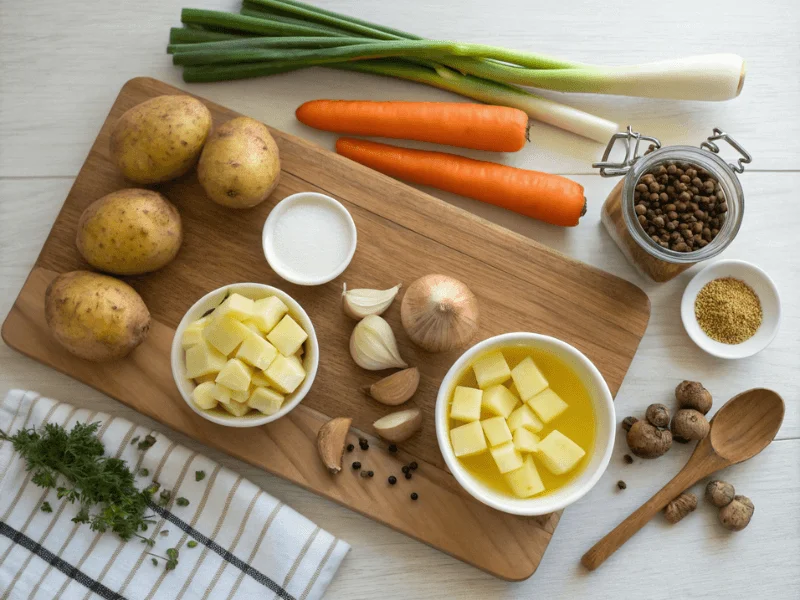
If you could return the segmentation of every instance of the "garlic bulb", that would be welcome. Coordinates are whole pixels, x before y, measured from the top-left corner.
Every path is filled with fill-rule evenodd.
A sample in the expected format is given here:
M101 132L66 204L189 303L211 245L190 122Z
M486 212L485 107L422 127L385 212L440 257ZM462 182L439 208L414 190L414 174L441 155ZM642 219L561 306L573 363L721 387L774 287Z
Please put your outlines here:
M477 299L465 284L451 277L435 274L431 274L416 280L407 290L401 304L401 318L404 329L414 343L430 352L443 352L465 346L471 341L477 330L479 313Z
M350 339L350 353L356 364L367 370L381 370L391 368L405 368L409 366L400 355L395 336L389 324L382 317L375 315L368 315L355 326Z
M342 296L344 312L350 317L356 319L362 319L369 315L380 315L387 310L397 295L401 287L401 283L387 290L365 289L358 289L348 290L344 283Z

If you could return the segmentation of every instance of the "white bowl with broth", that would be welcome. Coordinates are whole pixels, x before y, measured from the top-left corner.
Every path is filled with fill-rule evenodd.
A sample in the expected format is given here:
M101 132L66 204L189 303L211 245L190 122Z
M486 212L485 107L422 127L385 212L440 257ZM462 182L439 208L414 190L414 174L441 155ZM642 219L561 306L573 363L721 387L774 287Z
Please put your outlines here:
M604 379L592 362L581 352L565 342L549 336L524 332L516 332L499 335L480 342L465 352L453 365L445 376L439 389L435 410L435 425L439 446L448 468L459 483L469 494L486 505L506 513L527 516L543 515L560 510L584 496L597 483L609 463L615 439L615 414L612 396ZM553 479L545 468L538 469L547 490L529 498L515 497L498 470L494 479L482 472L480 468L455 455L450 438L452 423L449 415L451 399L456 386L474 384L472 365L482 356L497 350L502 351L512 369L526 356L531 356L550 383L551 388L564 398L570 406L551 428L561 430L568 436L589 446L583 450L587 453L574 471L557 477L564 478L556 485L552 485ZM585 395L586 406L580 407L573 396L576 392ZM588 421L593 423L592 431L581 434L580 428L586 426ZM573 416L568 414L574 408Z
M252 427L261 426L283 417L296 407L309 392L315 379L319 363L319 345L311 319L299 303L285 292L272 286L256 283L235 283L218 288L200 298L186 313L176 329L171 348L171 365L174 381L183 399L193 412L214 423L232 427ZM301 326L308 336L303 345L304 353L301 361L307 374L299 387L285 398L281 408L275 413L267 415L254 410L243 416L235 416L219 408L205 410L198 407L192 399L192 393L197 384L188 377L184 350L182 346L183 335L189 325L204 316L209 310L218 307L228 295L236 293L254 300L274 296L278 297L289 309L288 314Z

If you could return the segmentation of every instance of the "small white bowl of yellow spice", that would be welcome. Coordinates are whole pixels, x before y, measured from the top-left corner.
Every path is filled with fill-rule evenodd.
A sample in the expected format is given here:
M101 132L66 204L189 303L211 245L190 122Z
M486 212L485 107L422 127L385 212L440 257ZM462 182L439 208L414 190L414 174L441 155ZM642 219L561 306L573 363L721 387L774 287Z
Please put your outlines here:
M309 391L316 375L319 361L319 346L310 317L296 301L280 289L257 283L237 283L218 288L199 299L187 312L176 329L171 350L171 363L174 380L184 400L195 413L214 423L236 427L250 427L263 425L284 416L299 404Z
M683 294L681 306L681 318L688 335L701 349L714 356L726 359L738 359L752 356L767 347L777 334L781 318L781 309L778 291L772 279L759 267L741 260L720 260L704 268L689 282Z

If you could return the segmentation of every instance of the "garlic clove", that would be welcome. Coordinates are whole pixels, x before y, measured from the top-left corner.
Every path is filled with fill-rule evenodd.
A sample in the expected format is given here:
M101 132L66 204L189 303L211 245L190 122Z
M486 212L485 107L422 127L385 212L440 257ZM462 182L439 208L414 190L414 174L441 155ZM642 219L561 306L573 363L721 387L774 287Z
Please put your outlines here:
M317 441L317 445L318 451L323 463L332 475L341 471L342 467L342 461L346 439L352 420L351 418L338 417L330 420L323 425L318 432Z
M479 313L477 299L465 284L451 277L437 274L432 274L422 277L410 285L403 298L401 308L401 318L404 329L414 343L429 352L444 352L466 346L473 338L477 330Z
M395 336L389 324L382 317L375 315L368 315L355 326L350 339L350 353L357 365L367 370L381 370L391 368L405 368L409 366L400 355Z
M409 409L402 410L392 413L381 418L374 422L373 426L378 434L384 439L388 441L397 443L405 441L420 429L422 424L422 414L419 408L414 407Z
M362 319L367 316L372 315L380 315L388 309L396 297L401 287L401 283L387 290L365 289L358 289L348 290L345 283L342 292L343 309L346 315L355 319Z
M412 397L418 388L420 378L419 371L415 366L392 374L376 382L370 386L366 386L364 391L374 399L385 405L392 406L396 406L404 403Z

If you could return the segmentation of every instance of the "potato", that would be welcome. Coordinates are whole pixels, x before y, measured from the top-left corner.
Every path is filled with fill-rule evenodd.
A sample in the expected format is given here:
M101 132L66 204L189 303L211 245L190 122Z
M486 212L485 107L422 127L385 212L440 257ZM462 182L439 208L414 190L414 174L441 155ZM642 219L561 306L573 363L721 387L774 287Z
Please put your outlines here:
M106 272L123 275L132 275L146 273L163 267L175 257L182 242L182 228L180 215L175 207L162 194L146 189L129 188L117 191L100 198L85 209L79 220L76 241L77 248L86 261L95 268Z
M110 139L111 157L126 178L140 184L152 184L167 181L183 175L195 165L210 131L212 123L211 114L202 102L192 97L183 95L166 95L150 99L132 108L123 114L113 127Z
M233 208L250 208L265 200L277 186L280 173L280 163L277 145L265 125L249 117L240 117L223 124L211 135L202 152L198 166L198 179L209 197L216 203Z
M49 285L45 294L45 315L48 326L58 342L72 354L91 361L108 361L122 358L128 354L146 338L150 325L150 314L142 299L134 289L125 283L109 276L85 271L74 271L59 275Z

